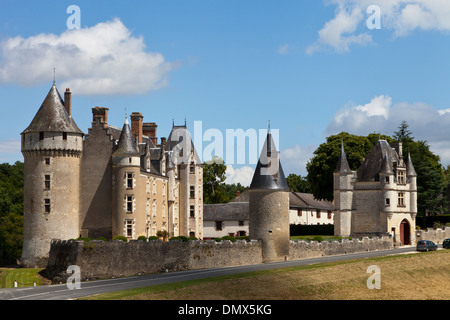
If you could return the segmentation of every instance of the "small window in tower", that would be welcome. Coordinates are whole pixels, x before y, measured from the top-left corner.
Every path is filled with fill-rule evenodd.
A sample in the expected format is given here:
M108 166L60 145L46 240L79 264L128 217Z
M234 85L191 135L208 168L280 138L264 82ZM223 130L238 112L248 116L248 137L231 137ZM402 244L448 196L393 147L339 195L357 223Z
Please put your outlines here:
M132 158L129 158L129 164L133 163L132 162Z
M44 178L44 186L46 190L49 190L50 188L50 175L45 175Z
M45 165L50 165L50 158L45 158Z
M67 139L67 132L63 132L63 141L66 141Z
M385 181L388 185L390 182L390 177L388 176L385 177Z
M39 139L40 141L44 140L44 132L40 132L39 135Z
M398 171L398 184L405 184L405 171Z
M195 217L195 208L194 210L195 206L193 205L191 205L190 208L190 217L193 217L191 218Z
M195 165L194 164L190 164L190 173L195 173Z
M50 199L44 199L44 212L46 213L50 213L51 209L50 203Z
M399 192L398 195L398 207L405 207L404 200L404 194L403 192Z
M127 173L127 189L133 189L133 173Z
M135 221L131 220L126 220L126 237L133 237L133 222Z
M128 195L127 197L126 195L126 203L127 213L132 213L133 211L133 197L132 195Z
M190 186L190 198L195 198L195 186Z
M385 206L390 206L390 198L386 198L385 201Z

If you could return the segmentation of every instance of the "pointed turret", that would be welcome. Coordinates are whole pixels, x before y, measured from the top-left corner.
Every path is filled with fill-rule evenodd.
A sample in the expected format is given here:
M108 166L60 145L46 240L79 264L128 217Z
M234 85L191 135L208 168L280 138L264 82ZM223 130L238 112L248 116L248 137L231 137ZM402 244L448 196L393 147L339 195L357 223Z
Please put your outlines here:
M125 121L119 140L117 149L113 152L112 156L139 156L140 154L136 146L136 144L133 138L129 124L128 119L126 117Z
M406 166L406 173L407 177L416 177L417 175L412 162L411 157L409 152L408 155Z
M34 132L58 132L77 133L82 134L83 132L78 127L71 116L68 113L64 105L64 103L57 89L55 84L53 84L41 106L30 124L23 132L22 134Z
M341 151L340 155L336 168L335 172L346 173L351 173L351 170L347 160L344 148L343 139L341 142Z
M276 149L272 136L269 129L266 140L257 165L255 171L249 190L249 235L251 239L262 241L262 256L264 262L288 259L289 253L289 190L279 158L279 153Z
M250 187L250 189L282 190L288 191L289 189L279 158L279 154L274 143L271 132L269 130L257 165L254 174Z

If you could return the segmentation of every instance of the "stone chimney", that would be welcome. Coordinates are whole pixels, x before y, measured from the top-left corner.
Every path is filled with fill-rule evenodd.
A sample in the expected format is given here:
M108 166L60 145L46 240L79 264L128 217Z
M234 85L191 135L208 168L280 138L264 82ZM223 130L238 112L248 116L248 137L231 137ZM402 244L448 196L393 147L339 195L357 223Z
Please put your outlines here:
M95 123L99 118L101 123L107 123L107 119L109 108L100 107L96 106L98 107L92 108L93 118L93 122Z
M66 110L70 117L71 115L71 93L70 88L66 88L66 90L64 94L64 105Z
M130 116L131 120L131 132L137 144L142 143L143 127L143 116L141 113L137 112L133 112Z
M152 122L153 123L144 123L143 126L143 135L150 137L150 138L155 146L157 146L157 137L156 135L157 127L156 123Z

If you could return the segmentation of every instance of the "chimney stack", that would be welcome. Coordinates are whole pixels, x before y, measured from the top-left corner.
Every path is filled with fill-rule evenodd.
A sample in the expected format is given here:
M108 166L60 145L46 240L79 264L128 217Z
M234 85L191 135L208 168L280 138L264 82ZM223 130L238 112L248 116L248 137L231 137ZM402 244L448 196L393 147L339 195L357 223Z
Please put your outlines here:
M141 113L137 112L133 112L130 116L131 120L131 130L132 134L135 139L136 143L142 143L143 127L143 116Z
M143 135L148 136L152 141L155 146L157 146L157 138L156 133L157 127L156 123L152 122L153 123L144 123L143 126Z
M93 122L95 123L99 118L101 123L107 123L108 108L100 107L96 106L98 107L92 108L93 118Z
M70 88L66 88L66 90L64 94L64 105L66 110L70 117L71 115L71 95Z

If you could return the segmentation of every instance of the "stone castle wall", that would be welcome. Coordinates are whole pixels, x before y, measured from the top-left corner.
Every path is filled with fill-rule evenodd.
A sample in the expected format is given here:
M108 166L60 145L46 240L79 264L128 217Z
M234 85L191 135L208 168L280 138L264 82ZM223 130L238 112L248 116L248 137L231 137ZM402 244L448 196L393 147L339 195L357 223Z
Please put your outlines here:
M133 241L127 243L120 241L112 241L108 242L98 241L85 242L81 241L64 241L56 240L51 243L50 256L44 274L48 278L52 279L54 283L65 282L70 275L66 273L68 266L75 265L80 267L82 280L107 278L172 271L256 264L263 263L261 241L253 241L247 242L243 240L234 242L228 241L217 242L213 240L209 241L173 241L163 242L158 240L149 242ZM391 249L393 245L390 237L356 240L348 240L344 239L340 242L317 242L291 241L289 260L380 250Z
M430 240L437 244L442 244L443 240L449 238L450 238L450 228L448 227L441 228L434 229L430 228L429 227L426 231L424 230L416 230L416 239L417 241L422 240Z

